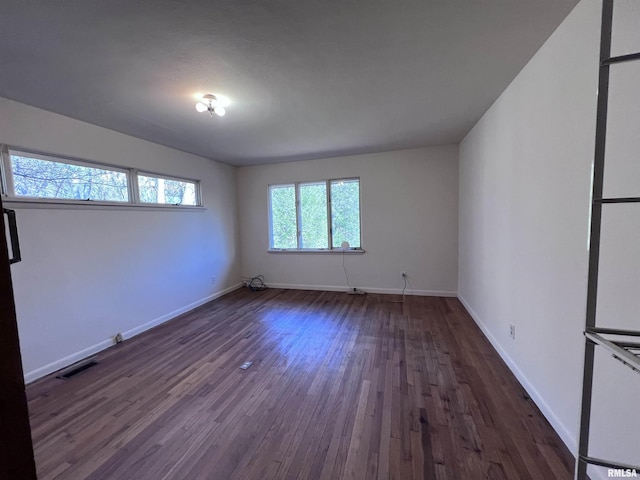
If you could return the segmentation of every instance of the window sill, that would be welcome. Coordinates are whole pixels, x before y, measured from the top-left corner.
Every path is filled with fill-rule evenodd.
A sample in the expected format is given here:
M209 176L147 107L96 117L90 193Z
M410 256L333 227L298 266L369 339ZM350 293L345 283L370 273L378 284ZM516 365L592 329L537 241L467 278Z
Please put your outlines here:
M145 210L153 209L168 210L197 211L204 211L206 207L200 206L174 205L158 204L137 204L125 202L82 201L75 200L53 199L23 198L3 196L2 199L3 204L19 208L50 209L82 209L86 208L108 210L120 210L124 209Z
M362 249L352 249L348 250L336 249L269 249L267 253L286 254L337 254L360 255L365 253L366 251Z

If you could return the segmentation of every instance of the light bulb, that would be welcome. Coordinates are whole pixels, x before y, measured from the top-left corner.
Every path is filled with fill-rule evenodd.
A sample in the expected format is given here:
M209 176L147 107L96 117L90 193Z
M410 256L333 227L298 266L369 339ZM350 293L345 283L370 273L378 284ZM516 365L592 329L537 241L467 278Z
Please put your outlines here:
M208 107L203 103L201 102L197 102L195 106L196 110L201 113L207 111L208 109Z
M226 112L226 111L223 107L219 106L217 106L214 108L214 112L219 116L224 116Z
M231 102L230 102L229 98L226 97L221 95L216 95L217 102L217 106L218 105L222 107L226 107L229 106Z

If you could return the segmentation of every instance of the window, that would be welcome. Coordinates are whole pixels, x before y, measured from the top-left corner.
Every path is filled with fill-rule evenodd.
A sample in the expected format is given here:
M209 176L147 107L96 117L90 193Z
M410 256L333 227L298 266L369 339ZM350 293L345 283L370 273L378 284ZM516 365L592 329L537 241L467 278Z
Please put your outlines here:
M332 246L336 248L340 247L343 241L347 241L352 247L360 247L360 210L359 179L331 180L331 210L333 239Z
M350 249L361 249L360 230L360 191L358 178L351 178L312 182L269 186L270 232L270 248L276 250L318 250L341 249L342 243L347 241Z
M281 185L270 187L271 223L271 247L282 249L293 249L297 248L296 200L295 185Z
M18 152L10 152L10 167L12 175L13 192L15 196L56 199L87 200L117 202L129 202L129 196L128 177L126 171L120 170L94 167L69 161L55 160L44 157Z
M311 183L299 184L300 220L299 225L300 237L299 248L312 249L318 249L327 248L329 243L328 238L329 234L327 226L327 191L326 182L320 183Z
M173 205L189 205L193 206L197 205L196 192L196 182L188 181L140 174L137 176L140 201L144 203L168 204Z
M16 201L89 204L93 202L100 202L110 204L158 206L174 206L187 207L200 206L200 186L199 181L139 172L132 168L117 167L80 160L15 150L5 145L0 145L0 184L3 194Z

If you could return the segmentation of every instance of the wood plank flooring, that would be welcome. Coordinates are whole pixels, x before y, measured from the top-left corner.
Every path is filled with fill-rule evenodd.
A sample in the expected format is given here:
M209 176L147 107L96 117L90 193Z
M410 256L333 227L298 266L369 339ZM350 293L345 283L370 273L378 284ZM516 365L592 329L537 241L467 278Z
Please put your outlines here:
M570 479L574 459L484 337L456 298L407 297L405 303L391 303L399 297L384 295L349 296L343 293L284 290L253 292L241 289L98 355L99 364L65 381L50 376L27 387L37 467L40 479L144 480L397 479L474 479ZM247 371L238 368L245 360L255 362Z

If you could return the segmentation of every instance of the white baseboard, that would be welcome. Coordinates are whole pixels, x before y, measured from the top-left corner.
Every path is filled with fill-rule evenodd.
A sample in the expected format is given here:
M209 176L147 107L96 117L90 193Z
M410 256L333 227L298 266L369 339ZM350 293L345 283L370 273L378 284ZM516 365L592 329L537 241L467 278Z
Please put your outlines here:
M167 314L150 321L133 329L123 332L123 337L125 340L133 337L163 323L192 310L202 305L218 298L230 292L243 287L242 282L234 285L197 301L173 311Z
M75 353L28 372L24 376L25 383L27 384L75 363L108 348L114 344L114 340L109 338ZM183 314L239 288L243 286L241 282L232 286L201 299L141 325L123 333L123 338L128 339Z
M575 433L568 429L552 410L537 390L518 367L517 365L501 346L497 340L464 298L458 293L457 297L464 306L470 315L497 352L541 411L545 417L573 455L577 452L577 438ZM593 480L605 480L608 478L605 467L598 467L590 465L588 468L588 475Z
M25 385L38 379L82 360L110 347L114 343L112 339L107 339L73 354L67 356L24 374Z
M513 360L502 347L487 327L462 296L458 293L458 298L473 319L494 348L510 369L549 422L572 453L577 452L577 440L575 434L570 431L556 415L545 401L544 399L519 368Z
M272 288L302 290L329 291L335 291L346 292L347 286L310 285L294 284L281 284L268 282L267 285ZM451 291L445 291L417 290L405 289L405 295L424 296L451 297L457 297L457 292ZM388 294L402 294L402 289L392 288L375 288L361 287L355 286L358 290L369 293Z

